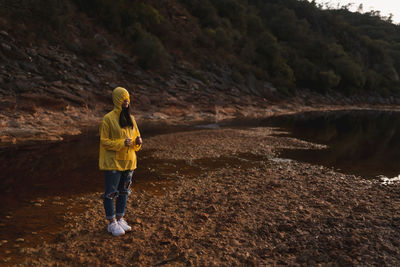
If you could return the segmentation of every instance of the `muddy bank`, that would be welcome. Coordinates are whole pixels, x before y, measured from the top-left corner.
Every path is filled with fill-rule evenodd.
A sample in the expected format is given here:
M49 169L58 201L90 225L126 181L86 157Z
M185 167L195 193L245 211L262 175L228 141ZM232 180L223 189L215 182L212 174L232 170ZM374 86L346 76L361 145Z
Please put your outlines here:
M371 266L375 265L398 266L400 262L399 244L400 230L400 195L398 185L384 186L374 181L367 181L352 175L345 175L326 168L279 158L278 150L285 147L308 149L322 146L286 137L273 136L277 131L271 128L229 129L205 130L162 135L148 138L143 149L151 151L155 158L171 160L168 167L176 170L173 182L158 181L161 191L156 196L135 187L128 204L127 221L132 224L133 231L119 238L112 237L106 231L100 192L72 198L67 205L82 205L85 211L73 216L67 212L65 230L57 234L56 243L45 243L33 248L21 248L22 265L93 265L152 266L156 265L179 266L228 266L247 265L251 266L300 264L311 265L348 265Z

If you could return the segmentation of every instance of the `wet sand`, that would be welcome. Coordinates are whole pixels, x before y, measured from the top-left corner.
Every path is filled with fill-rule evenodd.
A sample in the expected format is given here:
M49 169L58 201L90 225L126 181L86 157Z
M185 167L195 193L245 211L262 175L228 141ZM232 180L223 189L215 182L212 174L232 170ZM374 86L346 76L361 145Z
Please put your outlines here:
M275 136L280 132L272 128L255 128L251 129L220 129L191 131L154 136L144 140L143 152L151 152L152 157L167 161L162 164L170 170L168 177L155 178L153 191L142 190L139 183L135 185L128 204L126 218L134 230L120 237L113 237L107 232L101 198L102 192L85 194L68 200L64 207L77 205L84 208L80 214L65 213L66 224L63 231L57 234L54 242L45 242L32 248L26 247L20 249L20 264L24 266L76 265L157 266L213 266L318 265L398 266L400 262L400 200L399 185L384 186L377 181L369 181L353 175L346 175L324 167L279 158L279 150L283 148L318 149L324 146L282 136ZM147 167L155 176L158 170ZM137 175L141 175L140 164Z

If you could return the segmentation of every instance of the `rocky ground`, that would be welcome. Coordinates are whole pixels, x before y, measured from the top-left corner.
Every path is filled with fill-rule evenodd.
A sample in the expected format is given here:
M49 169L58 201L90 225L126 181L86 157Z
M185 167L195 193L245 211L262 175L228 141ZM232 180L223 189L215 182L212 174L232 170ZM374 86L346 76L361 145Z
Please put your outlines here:
M164 162L170 170L170 179L162 179L158 182L162 192L151 194L136 187L130 197L126 219L133 226L133 231L120 237L112 237L106 230L100 192L73 199L71 205L82 205L87 210L82 214L66 214L67 223L63 232L59 233L56 243L43 243L36 247L21 249L24 266L74 266L78 265L153 266L254 266L281 265L398 266L400 262L399 244L400 236L400 202L399 185L384 186L375 181L367 181L352 175L345 175L326 168L278 158L277 152L282 148L322 148L323 146L281 136L273 136L277 129L267 128L229 129L201 130L160 135L146 139L143 149Z

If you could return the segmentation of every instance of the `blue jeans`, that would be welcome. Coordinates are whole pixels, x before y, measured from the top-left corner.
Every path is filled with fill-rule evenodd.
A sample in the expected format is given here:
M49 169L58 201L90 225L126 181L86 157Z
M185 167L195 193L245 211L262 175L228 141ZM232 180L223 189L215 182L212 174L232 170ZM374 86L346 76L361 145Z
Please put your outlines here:
M128 170L126 171L118 171L114 170L112 171L105 171L105 190L103 202L106 215L106 218L110 220L111 219L115 218L115 215L119 217L124 217L127 200L128 195L131 193L129 188L131 184L133 171ZM116 215L114 209L114 199L116 199Z

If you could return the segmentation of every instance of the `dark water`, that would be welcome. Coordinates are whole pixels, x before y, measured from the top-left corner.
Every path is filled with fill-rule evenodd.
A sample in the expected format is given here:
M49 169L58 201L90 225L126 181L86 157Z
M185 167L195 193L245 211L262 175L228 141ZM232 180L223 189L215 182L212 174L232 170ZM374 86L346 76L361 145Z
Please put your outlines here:
M281 152L280 157L289 158L311 163L332 167L345 173L359 175L367 179L374 178L380 175L388 177L394 177L400 174L400 112L370 111L336 111L334 112L322 113L314 112L276 118L271 119L266 123L269 125L278 126L290 132L290 136L313 142L329 145L329 149L317 150L285 150Z

